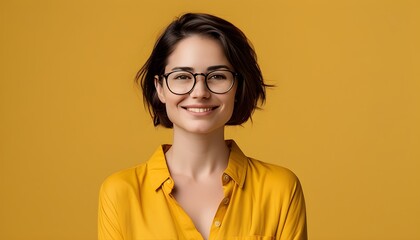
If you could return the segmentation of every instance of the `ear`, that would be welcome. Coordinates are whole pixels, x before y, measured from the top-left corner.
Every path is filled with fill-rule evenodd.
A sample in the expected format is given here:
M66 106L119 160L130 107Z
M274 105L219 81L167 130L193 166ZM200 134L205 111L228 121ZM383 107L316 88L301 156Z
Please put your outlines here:
M154 79L154 83L157 94L159 99L162 103L166 103L166 100L163 87L163 81L161 81L159 80L159 76L157 75L155 75Z

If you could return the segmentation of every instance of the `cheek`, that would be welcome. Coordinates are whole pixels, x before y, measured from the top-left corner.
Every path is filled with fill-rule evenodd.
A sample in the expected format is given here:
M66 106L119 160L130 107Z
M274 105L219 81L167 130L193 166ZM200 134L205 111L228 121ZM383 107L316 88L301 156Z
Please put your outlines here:
M169 118L173 117L174 113L175 115L178 110L179 104L181 101L182 103L183 97L175 95L165 91L165 101L166 111Z
M233 109L236 104L237 100L237 98L240 96L237 96L237 86L236 84L230 93L229 97L232 108Z
M225 104L226 111L229 115L233 115L232 114L235 107L235 95L233 94L234 95L230 96L226 99L225 100L226 106Z
M235 85L235 87L232 92L230 92L227 102L228 102L227 107L229 111L230 118L232 117L234 110L236 106L237 102L236 97L237 99L236 92L237 87Z
M176 106L173 105L169 102L168 101L165 105L166 111L167 116L171 122L174 122L175 121L176 111Z

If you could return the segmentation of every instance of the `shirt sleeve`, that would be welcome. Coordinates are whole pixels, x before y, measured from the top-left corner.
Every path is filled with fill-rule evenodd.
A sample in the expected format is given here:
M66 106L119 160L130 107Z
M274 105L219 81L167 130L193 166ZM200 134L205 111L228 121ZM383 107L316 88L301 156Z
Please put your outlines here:
M304 196L303 193L302 188L298 179L296 177L296 181L294 185L290 200L289 208L288 208L285 222L279 226L277 233L276 239L283 240L308 240L307 232L306 211Z
M99 195L98 218L98 240L123 240L123 236L121 232L121 229L118 218L118 212L116 207L115 194L112 186L113 185L106 181L102 184Z

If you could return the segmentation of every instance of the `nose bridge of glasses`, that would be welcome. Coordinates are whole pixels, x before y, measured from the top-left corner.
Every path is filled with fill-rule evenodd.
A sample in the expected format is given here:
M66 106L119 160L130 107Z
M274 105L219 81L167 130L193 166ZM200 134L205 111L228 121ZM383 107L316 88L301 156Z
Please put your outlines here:
M206 82L207 74L203 73L193 73L192 75L194 76L195 82L194 86L192 87L191 91L195 91L196 88L198 88L197 85L201 85L201 87L198 87L205 91L209 90ZM201 76L199 75L203 76L203 81L198 81L197 76Z
M197 78L197 76L201 76L200 75L204 77L205 80L207 78L207 74L203 73L195 73L193 74L194 78L198 79Z

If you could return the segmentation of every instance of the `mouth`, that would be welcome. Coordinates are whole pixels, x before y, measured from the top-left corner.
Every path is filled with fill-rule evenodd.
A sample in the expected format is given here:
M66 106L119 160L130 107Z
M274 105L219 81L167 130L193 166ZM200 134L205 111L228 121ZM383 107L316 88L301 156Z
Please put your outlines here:
M190 112L198 113L209 112L218 108L217 106L215 107L181 107L184 109Z

